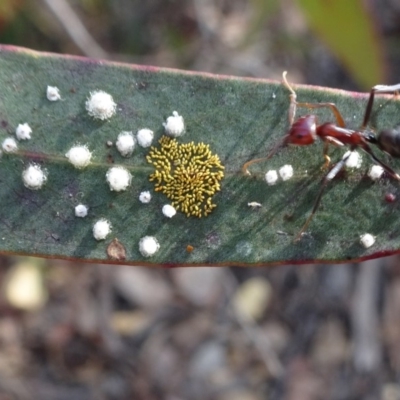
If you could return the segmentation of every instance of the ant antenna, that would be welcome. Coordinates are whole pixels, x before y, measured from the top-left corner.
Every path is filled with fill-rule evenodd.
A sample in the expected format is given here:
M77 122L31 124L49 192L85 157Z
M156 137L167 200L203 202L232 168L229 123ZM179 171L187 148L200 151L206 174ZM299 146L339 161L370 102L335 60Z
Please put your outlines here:
M296 107L297 103L296 100L297 96L295 92L288 82L286 77L287 73L287 71L282 72L282 77L283 83L290 92L290 103L288 111L288 116L290 127L293 123L296 112Z
M289 82L288 82L286 77L287 75L287 71L283 71L282 75L282 79L284 84L294 97L295 100L296 98L296 94L292 87L290 86Z

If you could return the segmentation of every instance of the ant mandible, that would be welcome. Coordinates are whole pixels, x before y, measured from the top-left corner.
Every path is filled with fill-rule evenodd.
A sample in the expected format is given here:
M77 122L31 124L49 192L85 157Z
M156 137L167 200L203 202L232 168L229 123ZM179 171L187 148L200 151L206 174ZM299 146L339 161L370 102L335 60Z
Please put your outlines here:
M288 132L283 138L271 151L267 157L251 160L243 165L242 170L246 175L251 175L247 168L252 164L269 159L279 150L288 144L299 145L312 145L318 137L323 141L324 168L328 167L330 163L328 152L328 145L342 146L346 145L350 146L350 152L331 168L322 180L321 187L311 212L296 238L295 242L300 239L310 223L320 204L323 192L328 183L333 180L345 165L353 150L360 148L368 153L375 162L382 166L385 171L396 180L400 181L400 176L387 165L376 157L369 144L373 144L393 157L400 157L400 130L385 130L376 135L366 130L371 115L375 94L390 94L400 92L400 84L390 86L382 85L376 85L371 90L362 125L357 131L346 128L344 119L334 103L300 103L296 101L296 93L287 81L286 70L283 74L283 83L290 92L290 103L288 113L290 127ZM317 116L312 114L303 116L294 121L297 107L312 109L321 108L330 108L336 120L336 124L329 122L318 124Z

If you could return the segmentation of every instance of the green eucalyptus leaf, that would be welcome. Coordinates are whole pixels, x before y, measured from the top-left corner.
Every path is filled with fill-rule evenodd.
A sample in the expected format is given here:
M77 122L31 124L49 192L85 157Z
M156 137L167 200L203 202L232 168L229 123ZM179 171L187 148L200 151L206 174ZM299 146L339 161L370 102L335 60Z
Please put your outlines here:
M5 253L131 264L172 266L187 265L257 265L354 260L398 252L400 239L398 199L391 203L384 199L389 192L400 199L399 184L386 176L374 183L366 174L373 162L363 153L361 169L343 171L327 188L320 207L301 241L294 241L312 208L326 170L322 170L323 160L321 142L310 146L284 148L271 159L250 166L252 176L245 176L241 170L244 163L252 158L266 156L288 129L289 92L280 82L217 76L142 66L136 66L41 53L2 45L0 49L0 140L15 136L17 124L28 123L32 129L31 140L19 141L17 153L3 153L0 162L0 252ZM150 149L136 146L131 157L123 157L109 142L115 142L120 131L154 130L154 147L165 132L163 123L175 110L184 117L186 133L176 139L180 143L205 143L220 159L225 168L220 190L211 199L218 206L206 218L188 217L179 211L173 218L166 218L160 209L171 202L164 194L155 191L149 177L155 169L146 159ZM299 102L335 102L349 127L357 128L362 121L367 95L295 85ZM117 106L115 116L103 121L88 116L85 106L89 93L100 89L112 95ZM372 125L377 128L394 127L398 122L399 103L391 96L379 96L373 111ZM124 192L111 191L105 177L109 167L118 165L125 167L132 176L132 185ZM38 165L47 172L47 181L41 189L33 190L24 187L21 175L30 164ZM64 156L77 143L86 145L92 153L92 164L80 170L73 167ZM294 168L294 177L286 182L281 179L273 186L266 185L264 177L267 170L277 170L288 163ZM160 246L159 251L148 259L139 252L139 240L146 236L155 236ZM102 217L111 222L112 232L105 240L95 241L92 230L93 224ZM299 109L298 115L315 112L321 122L333 120L329 109L308 110ZM52 103L46 97L47 85L59 87L61 99ZM366 250L360 243L360 234L369 233L376 237L376 243ZM89 215L83 219L75 216L74 207L81 203L89 206ZM330 153L333 163L342 158L346 148L331 148ZM139 202L139 193L150 190L153 199L147 205ZM400 164L377 150L377 154L399 172ZM260 203L261 207L249 207L252 202Z
M367 89L373 85L384 80L386 68L383 52L383 44L375 25L372 14L368 9L364 0L355 0L351 1L345 0L324 1L318 0L298 0L298 4L303 11L310 25L349 71L360 86Z

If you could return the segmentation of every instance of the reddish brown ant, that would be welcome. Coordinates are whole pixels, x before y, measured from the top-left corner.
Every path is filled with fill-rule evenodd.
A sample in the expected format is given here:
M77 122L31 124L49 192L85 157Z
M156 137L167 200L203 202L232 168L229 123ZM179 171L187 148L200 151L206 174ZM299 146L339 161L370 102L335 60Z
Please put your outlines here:
M382 150L395 157L400 157L400 130L385 130L376 135L366 130L371 114L375 93L397 93L400 89L400 84L391 86L380 85L374 86L371 90L364 117L363 123L358 131L346 128L344 119L334 103L300 103L296 101L296 94L286 79L286 70L283 74L283 83L290 92L290 103L288 113L290 127L288 132L279 144L274 147L267 157L251 160L244 164L242 169L245 174L250 175L248 168L252 164L269 159L279 150L288 144L301 145L312 145L318 137L323 141L323 155L325 160L324 167L329 167L330 159L327 153L329 144L337 146L350 145L350 152L331 168L322 180L321 187L311 212L295 240L300 239L307 228L319 206L323 192L328 183L333 180L345 165L351 154L355 149L360 148L369 154L374 161L383 167L386 172L396 180L400 180L400 176L382 161L378 159L372 151L370 144L374 144ZM297 107L302 107L311 109L322 108L329 108L335 116L336 123L327 122L322 124L318 124L317 116L312 114L303 116L294 121Z

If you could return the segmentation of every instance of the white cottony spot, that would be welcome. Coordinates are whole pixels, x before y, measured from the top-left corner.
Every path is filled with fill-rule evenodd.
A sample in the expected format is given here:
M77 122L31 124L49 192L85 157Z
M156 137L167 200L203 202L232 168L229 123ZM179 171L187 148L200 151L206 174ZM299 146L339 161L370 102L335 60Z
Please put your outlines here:
M368 176L373 180L377 180L381 178L384 172L384 168L379 165L373 165L370 169L368 173Z
M278 175L276 170L269 170L265 175L265 179L268 185L275 185L278 179Z
M77 145L73 147L64 155L68 158L69 162L79 169L86 167L90 162L92 154L86 145Z
M122 156L127 157L131 155L134 149L136 140L135 139L131 131L124 131L119 134L116 142L116 146L118 150L121 154Z
M48 100L51 101L57 101L61 98L59 90L57 87L49 86L47 86L46 95Z
M18 140L27 140L31 139L32 128L27 124L29 123L25 123L23 124L19 124L16 129L15 133Z
M80 204L75 207L75 216L78 217L83 218L87 216L88 212L88 207L86 205Z
M110 190L115 191L122 191L126 190L129 186L131 182L132 177L128 170L121 166L117 166L109 169L106 174L106 179L110 187Z
M10 137L8 138L6 138L2 143L2 148L5 153L13 153L17 151L18 150L18 146L17 143L14 138Z
M162 207L162 211L165 217L171 218L176 215L176 209L171 205L167 204Z
M351 168L355 168L357 169L361 167L362 161L361 155L356 151L351 151L353 152L348 151L343 155L342 159L346 158L348 155L349 157L346 161L346 167ZM350 153L350 157L349 155Z
M372 246L375 242L375 237L370 234L366 233L366 234L360 236L360 243L364 246L362 247L368 248Z
M151 195L149 191L142 191L139 196L139 200L141 203L146 204L150 202L151 200Z
M109 221L105 219L99 219L93 226L93 235L96 240L104 240L108 235L111 231L111 225Z
M167 120L163 125L165 129L166 134L173 137L177 137L181 136L184 132L185 130L184 121L183 117L179 115L177 111L173 111L173 115L168 117Z
M153 255L158 251L160 246L156 238L151 236L146 236L142 238L141 238L139 242L139 250L141 254L145 257L149 257Z
M279 169L279 174L284 181L291 179L293 176L293 167L290 165L285 165Z
M153 140L154 134L152 130L144 128L145 129L140 129L137 133L137 139L140 146L146 148L150 146Z
M116 110L116 104L113 99L111 95L103 91L95 91L90 93L90 97L86 100L86 109L89 115L96 119L105 120L111 118L115 114Z
M22 176L24 186L32 190L37 190L41 188L45 182L46 182L47 178L45 171L43 171L39 165L35 164L31 164L23 171Z

